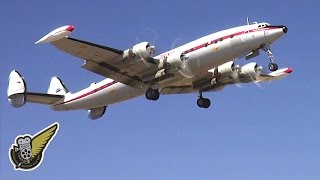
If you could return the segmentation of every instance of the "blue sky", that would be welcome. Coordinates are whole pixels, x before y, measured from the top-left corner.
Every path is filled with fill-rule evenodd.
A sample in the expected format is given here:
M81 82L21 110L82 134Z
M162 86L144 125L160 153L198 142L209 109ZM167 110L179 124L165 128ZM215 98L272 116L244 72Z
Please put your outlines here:
M27 179L106 179L123 180L134 179L141 180L160 179L173 180L214 179L225 180L244 179L248 180L265 179L281 180L320 179L320 158L319 83L318 72L320 55L318 51L319 10L320 3L314 0L298 1L184 1L89 1L41 1L2 1L0 8L1 31L0 36L2 46L0 50L1 58L0 72L1 98L1 113L0 176L1 180ZM210 109L199 109L196 104L197 94L163 96L156 102L147 101L144 97L110 106L103 118L98 121L90 121L85 111L53 112L48 107L27 103L23 108L15 109L8 104L6 96L8 74L15 68L25 77L29 91L46 92L51 77L56 75L60 77L71 91L75 92L87 86L92 82L100 81L104 78L81 68L81 60L59 51L50 45L34 45L34 42L53 29L70 23L77 28L71 36L124 50L141 41L152 41L160 52L219 30L245 24L247 16L253 21L288 25L289 32L271 47L280 67L292 67L295 71L287 78L269 83L262 84L260 89L253 84L243 85L241 89L232 85L221 92L204 94L214 102ZM17 135L24 134L34 134L53 123L60 122L60 130L47 149L44 160L38 168L31 172L14 171L8 157L8 150ZM268 65L267 56L263 54L253 60L263 65ZM242 59L237 63L244 64Z

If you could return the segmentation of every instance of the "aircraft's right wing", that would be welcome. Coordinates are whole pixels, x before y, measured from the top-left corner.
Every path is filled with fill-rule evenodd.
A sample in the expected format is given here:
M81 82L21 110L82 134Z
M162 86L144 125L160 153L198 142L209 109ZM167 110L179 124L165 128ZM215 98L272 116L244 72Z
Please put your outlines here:
M266 74L261 73L256 79L252 79L249 81L257 83L262 82L268 82L286 77L287 76L293 71L291 68L283 68L276 71ZM169 86L165 87L164 88L160 90L161 94L178 94L193 93L198 91L199 90L195 87L189 84L184 84L186 85ZM222 82L216 82L210 86L206 87L208 88L203 89L203 91L217 91L221 90L227 85L232 85L237 84L242 82L238 80L235 81L230 78L228 81Z
M145 85L138 76L134 73L129 73L126 71L122 70L118 66L114 65L114 60L122 57L123 51L100 45L81 40L69 37L65 37L65 38L52 42L53 45L62 51L87 61L81 66L84 68L92 72L96 73L105 77L111 78L117 81L135 88L140 88ZM131 71L135 71L133 67Z

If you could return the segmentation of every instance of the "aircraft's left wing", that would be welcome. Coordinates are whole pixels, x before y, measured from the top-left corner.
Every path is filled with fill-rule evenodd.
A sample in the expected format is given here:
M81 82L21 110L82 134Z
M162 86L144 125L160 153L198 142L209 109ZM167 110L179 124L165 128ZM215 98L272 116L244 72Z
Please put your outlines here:
M114 80L135 88L141 88L148 85L141 80L141 74L149 72L153 68L146 67L143 61L137 62L124 63L124 51L109 47L100 45L93 43L69 37L67 36L74 30L74 26L64 26L51 32L38 41L37 40L36 44L50 42L57 48L67 53L77 57L86 61L82 66L82 67L92 72L96 73L100 75L114 79Z

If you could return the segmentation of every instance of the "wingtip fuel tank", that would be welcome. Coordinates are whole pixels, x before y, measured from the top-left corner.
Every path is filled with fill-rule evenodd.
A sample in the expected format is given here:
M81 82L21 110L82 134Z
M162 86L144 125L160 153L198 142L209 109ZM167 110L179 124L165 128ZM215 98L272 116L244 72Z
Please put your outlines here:
M47 43L59 40L67 36L73 32L75 28L75 27L71 25L67 25L58 28L52 31L46 35L36 42L34 43L36 44Z

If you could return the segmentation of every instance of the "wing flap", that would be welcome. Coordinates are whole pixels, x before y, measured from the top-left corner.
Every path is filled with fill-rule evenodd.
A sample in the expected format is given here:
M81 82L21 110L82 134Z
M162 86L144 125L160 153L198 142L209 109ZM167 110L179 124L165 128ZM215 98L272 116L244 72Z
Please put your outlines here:
M170 86L163 88L160 92L160 93L165 95L166 94L181 94L192 93L196 91L192 86Z
M115 67L112 66L105 63L96 64L95 62L87 61L81 66L84 68L92 72L94 72L98 74L103 76L108 77L122 83L127 85L138 89L145 88L148 86L147 84L143 82L137 77L131 76L127 74L119 72L121 71Z

